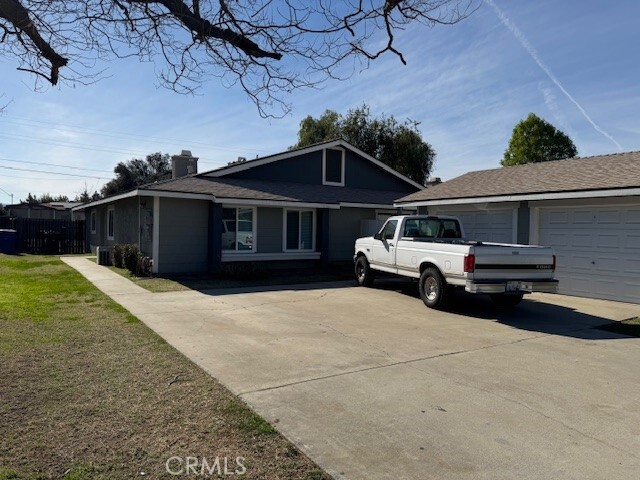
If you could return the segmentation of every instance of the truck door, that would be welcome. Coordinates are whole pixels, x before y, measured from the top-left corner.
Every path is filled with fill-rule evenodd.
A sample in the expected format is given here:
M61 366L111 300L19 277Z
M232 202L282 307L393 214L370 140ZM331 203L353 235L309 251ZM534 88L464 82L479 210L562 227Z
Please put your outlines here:
M381 231L380 239L374 240L372 250L372 263L384 267L395 268L395 234L398 222L398 220L388 220Z

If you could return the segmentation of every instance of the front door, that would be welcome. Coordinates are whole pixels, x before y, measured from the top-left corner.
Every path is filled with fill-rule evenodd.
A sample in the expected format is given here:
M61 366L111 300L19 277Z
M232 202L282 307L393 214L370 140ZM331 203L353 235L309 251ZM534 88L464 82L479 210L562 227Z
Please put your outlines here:
M384 226L380 233L381 233L381 240L374 240L372 250L372 263L384 267L389 267L393 268L395 263L395 245L394 238L397 224L397 220L389 220Z

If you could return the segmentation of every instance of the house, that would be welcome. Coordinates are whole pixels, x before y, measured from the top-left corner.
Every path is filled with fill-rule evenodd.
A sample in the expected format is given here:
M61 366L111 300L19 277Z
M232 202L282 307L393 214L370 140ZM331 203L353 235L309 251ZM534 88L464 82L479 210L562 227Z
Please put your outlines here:
M555 249L557 256L557 277L560 281L560 293L588 297L640 303L640 152L624 153L569 159L471 172L445 182L398 199L394 205L403 208L418 208L420 213L456 215L461 218L467 238L485 241L548 245Z
M23 203L4 206L7 216L18 218L49 219L76 220L80 220L84 219L84 213L81 211L73 212L72 208L82 205L82 202L50 202L37 204Z
M157 273L216 272L226 262L267 261L274 266L299 262L329 263L351 260L355 238L376 230L384 219L398 211L393 205L395 199L420 190L422 186L344 141L336 140L250 160L240 159L216 170L197 174L197 160L188 150L172 157L173 179L139 187L132 191L88 203L74 209L87 211L88 238L92 249L122 243L137 243L142 251L153 259L153 271Z

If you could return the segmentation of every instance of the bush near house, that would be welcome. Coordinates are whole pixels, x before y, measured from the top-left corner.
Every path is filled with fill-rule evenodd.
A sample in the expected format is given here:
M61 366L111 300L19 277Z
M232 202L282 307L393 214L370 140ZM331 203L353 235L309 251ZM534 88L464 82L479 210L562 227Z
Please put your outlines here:
M152 262L150 258L142 254L137 245L133 244L115 244L113 251L113 265L118 268L126 268L132 275L139 276L151 276L151 268Z

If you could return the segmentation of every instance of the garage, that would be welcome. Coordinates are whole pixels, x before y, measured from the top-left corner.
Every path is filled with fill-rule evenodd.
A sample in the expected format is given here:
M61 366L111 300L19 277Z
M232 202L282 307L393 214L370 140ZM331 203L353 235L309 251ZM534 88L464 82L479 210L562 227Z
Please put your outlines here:
M396 200L395 207L418 208L421 213L456 215L462 220L467 238L493 242L539 244L553 247L557 256L556 277L559 281L559 292L563 294L634 303L640 303L640 151L535 163L470 172Z
M430 214L439 215L448 215L455 216L459 218L463 226L466 238L476 240L488 242L511 243L515 243L514 214L514 208L510 206L499 207L482 205L475 208L453 208L444 206L438 207L433 207L428 210Z
M566 206L540 208L538 214L539 231L538 236L539 243L553 247L557 256L557 268L556 275L560 282L560 293L588 297L633 302L640 302L640 205L597 205L577 207Z

